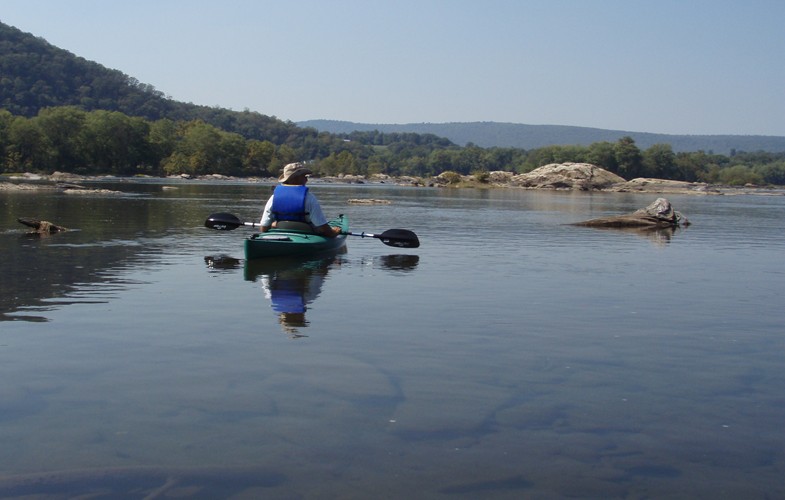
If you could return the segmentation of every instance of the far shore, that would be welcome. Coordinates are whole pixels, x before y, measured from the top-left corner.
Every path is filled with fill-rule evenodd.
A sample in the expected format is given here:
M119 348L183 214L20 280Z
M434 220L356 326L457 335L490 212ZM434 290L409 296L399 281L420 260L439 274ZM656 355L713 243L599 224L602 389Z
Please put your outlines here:
M381 174L376 174L368 177L355 175L344 175L324 177L312 177L312 184L354 184L387 185L417 187L433 187L449 189L473 188L478 189L510 189L560 191L581 191L670 194L713 195L756 195L785 196L785 186L730 186L646 178L641 178L600 188L536 186L524 186L516 184L512 172L492 172L486 177L478 180L474 175L458 176L452 174L448 177L442 175L428 178L410 177L393 177ZM87 186L79 186L80 182L88 183L150 181L173 182L239 182L253 184L277 184L277 178L243 177L236 177L214 174L199 176L180 175L165 177L138 176L132 177L120 177L108 175L88 176L57 172L48 174L24 173L0 174L0 191L72 190L96 190Z

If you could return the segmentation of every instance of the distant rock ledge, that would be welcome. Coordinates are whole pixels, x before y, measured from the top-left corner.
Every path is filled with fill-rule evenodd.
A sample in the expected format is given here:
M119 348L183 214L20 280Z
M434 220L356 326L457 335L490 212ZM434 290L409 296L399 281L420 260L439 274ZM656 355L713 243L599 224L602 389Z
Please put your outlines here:
M475 175L463 176L450 172L444 173L434 178L432 185L447 187L504 187L544 190L623 192L631 192L673 194L727 195L736 194L785 195L785 189L781 187L775 188L752 186L739 187L712 185L706 183L647 178L637 178L628 181L613 173L589 163L555 163L543 166L524 174L519 174L503 171L493 171L479 177Z
M75 182L96 179L88 177L72 174L56 172L50 175L34 174L30 173L7 175L2 177L9 180L0 180L0 191L28 191L57 190L67 194L87 195L88 194L122 194L122 192L114 190L86 187Z

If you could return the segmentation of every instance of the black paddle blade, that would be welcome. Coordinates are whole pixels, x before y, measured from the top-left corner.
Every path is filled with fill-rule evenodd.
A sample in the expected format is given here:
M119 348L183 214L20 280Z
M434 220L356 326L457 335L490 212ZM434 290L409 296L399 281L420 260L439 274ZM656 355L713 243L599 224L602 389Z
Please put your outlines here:
M418 248L420 245L417 235L411 231L403 229L392 229L384 231L381 235L375 235L375 237L381 240L385 245L402 248Z
M217 213L209 216L205 222L205 227L206 227L218 230L233 230L244 225L240 219L234 215L229 213Z

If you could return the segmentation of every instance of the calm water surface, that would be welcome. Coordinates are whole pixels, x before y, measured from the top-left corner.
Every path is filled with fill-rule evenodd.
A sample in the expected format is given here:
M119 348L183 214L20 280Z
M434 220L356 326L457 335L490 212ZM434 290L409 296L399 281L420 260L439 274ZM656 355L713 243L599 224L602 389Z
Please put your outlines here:
M399 227L416 231L423 245L417 249L394 249L374 239L350 238L347 252L311 261L242 262L242 243L250 230L219 232L202 227L210 212L232 212L246 220L256 219L270 187L260 185L145 182L100 185L123 191L122 196L0 192L0 246L5 260L0 305L0 498L38 494L103 498L723 498L780 498L785 496L785 369L782 298L785 293L785 196L666 196L693 224L674 233L638 233L573 227L568 223L630 212L653 202L657 195L418 189L400 187L313 185L328 213L347 213L354 231L378 232ZM27 237L16 217L42 218L76 230L48 237ZM385 198L391 205L349 205L352 198Z

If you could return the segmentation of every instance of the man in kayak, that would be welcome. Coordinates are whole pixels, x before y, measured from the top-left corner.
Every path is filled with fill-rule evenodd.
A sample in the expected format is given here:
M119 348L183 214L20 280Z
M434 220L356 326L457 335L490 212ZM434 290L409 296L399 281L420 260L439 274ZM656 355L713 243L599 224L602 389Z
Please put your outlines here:
M261 231L265 232L278 225L278 222L289 221L309 224L315 233L330 238L340 235L341 229L329 225L318 201L306 186L308 175L313 172L302 163L290 163L285 166L282 174L278 179L281 184L275 187L273 194L266 203L260 223Z

